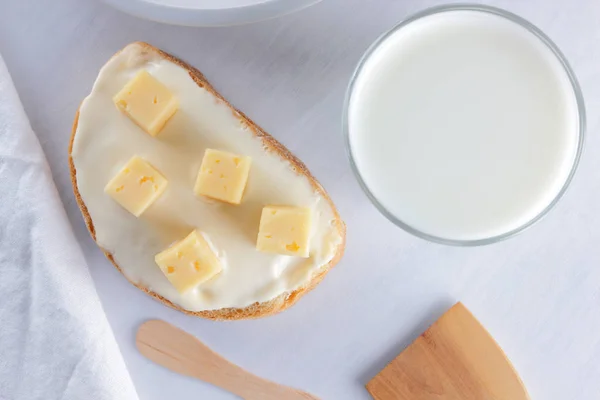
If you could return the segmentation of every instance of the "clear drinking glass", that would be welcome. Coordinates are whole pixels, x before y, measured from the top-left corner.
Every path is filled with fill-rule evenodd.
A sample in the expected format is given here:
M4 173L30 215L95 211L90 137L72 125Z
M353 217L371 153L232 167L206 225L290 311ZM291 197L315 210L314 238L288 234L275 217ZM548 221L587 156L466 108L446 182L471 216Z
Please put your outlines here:
M347 89L343 109L343 130L346 152L353 171L362 189L378 210L392 222L406 231L418 237L437 243L459 246L474 246L490 244L509 238L521 232L541 219L552 209L564 194L572 179L579 163L583 146L586 124L585 106L581 90L576 78L569 64L563 54L547 35L535 26L526 20L510 12L494 7L472 4L453 4L430 8L413 15L398 24L390 30L380 36L366 51L359 62L353 74ZM374 51L392 35L413 22L425 17L445 12L458 10L477 11L492 14L506 19L519 25L535 35L548 47L561 63L570 81L576 99L579 121L578 139L576 152L571 170L561 189L549 205L533 218L516 229L496 236L473 240L457 240L434 236L419 230L401 220L385 208L370 190L363 179L354 159L351 146L348 120L350 102L356 80L361 73L364 65L370 58Z

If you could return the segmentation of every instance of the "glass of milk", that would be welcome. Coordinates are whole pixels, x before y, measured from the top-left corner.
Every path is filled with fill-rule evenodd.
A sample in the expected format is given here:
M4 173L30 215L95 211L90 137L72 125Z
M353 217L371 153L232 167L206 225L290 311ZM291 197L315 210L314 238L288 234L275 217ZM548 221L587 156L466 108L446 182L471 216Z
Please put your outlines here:
M585 110L581 92L573 72L562 54L550 39L532 24L515 15L499 9L478 5L449 5L426 10L404 21L378 39L368 50L358 65L348 89L344 111L344 125L347 148L352 167L364 191L381 212L395 224L420 237L445 244L462 245L489 244L509 237L527 228L547 213L564 193L575 172L581 153L585 128Z

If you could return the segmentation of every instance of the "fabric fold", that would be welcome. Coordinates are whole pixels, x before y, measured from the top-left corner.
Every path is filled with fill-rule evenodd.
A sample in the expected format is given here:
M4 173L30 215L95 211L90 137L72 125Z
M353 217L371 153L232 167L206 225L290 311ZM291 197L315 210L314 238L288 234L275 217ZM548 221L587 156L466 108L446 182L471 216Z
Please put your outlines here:
M59 197L43 152L27 118L4 62L0 56L0 399L15 400L52 399L136 400L137 395L100 302L82 252L76 240Z

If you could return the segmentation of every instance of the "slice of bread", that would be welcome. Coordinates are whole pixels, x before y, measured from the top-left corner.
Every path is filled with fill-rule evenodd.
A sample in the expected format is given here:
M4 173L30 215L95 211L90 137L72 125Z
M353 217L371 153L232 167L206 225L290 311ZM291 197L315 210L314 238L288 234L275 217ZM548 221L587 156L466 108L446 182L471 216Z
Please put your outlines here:
M298 175L305 177L315 191L331 208L334 216L333 224L341 238L334 257L327 264L320 266L309 283L291 292L284 293L266 302L256 303L244 308L223 308L215 310L201 311L191 311L183 308L141 284L128 279L132 284L156 299L171 307L187 314L215 320L229 320L258 318L271 315L281 311L291 306L321 281L327 273L342 257L345 246L345 225L341 219L332 201L323 188L311 174L303 163L286 148L242 113L232 107L207 81L200 71L171 55L146 43L137 42L133 45L141 46L143 52L157 55L187 70L190 76L197 85L205 89L224 102L242 121L249 128L249 132L262 140L266 151L274 154L289 162ZM75 116L69 148L69 159L71 178L76 199L92 238L96 241L96 234L94 224L78 188L76 167L72 156L72 152L79 119L79 109ZM107 257L122 274L123 271L109 251L102 249Z

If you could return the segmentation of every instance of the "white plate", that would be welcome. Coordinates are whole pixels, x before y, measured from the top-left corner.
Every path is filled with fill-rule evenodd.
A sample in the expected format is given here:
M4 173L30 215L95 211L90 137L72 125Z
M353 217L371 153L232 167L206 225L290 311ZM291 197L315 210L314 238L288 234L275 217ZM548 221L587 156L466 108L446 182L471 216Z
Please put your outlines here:
M254 22L279 16L296 11L316 3L321 0L104 0L109 4L127 13L143 18L165 23L192 26L214 26L233 25Z

